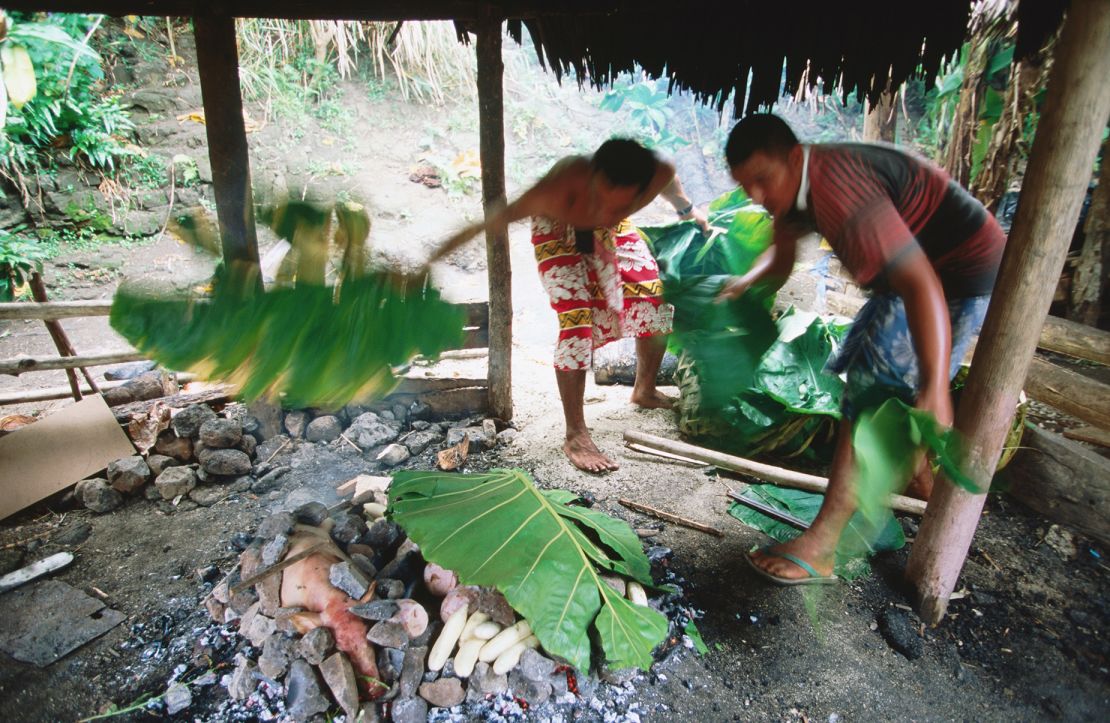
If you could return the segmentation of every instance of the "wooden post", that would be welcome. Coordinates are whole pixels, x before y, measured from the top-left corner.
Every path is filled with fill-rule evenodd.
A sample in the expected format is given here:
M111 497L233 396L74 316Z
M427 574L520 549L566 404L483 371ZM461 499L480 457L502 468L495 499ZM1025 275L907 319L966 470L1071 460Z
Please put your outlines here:
M1097 326L1110 293L1107 282L1108 277L1107 268L1110 263L1110 135L1103 142L1101 152L1102 160L1097 187L1093 193L1084 228L1085 238L1079 262L1072 280L1068 316L1075 321L1092 326Z
M956 421L967 441L964 469L985 490L993 473L1011 423L1012 414L1036 346L1041 324L1029 322L1046 317L1079 213L1102 132L1110 115L1110 93L1106 93L1106 78L1110 77L1110 4L1102 0L1073 0L1069 7L1048 86L1046 103L1032 150L1021 200ZM939 479L906 568L907 577L915 588L921 617L932 625L942 620L968 551L986 495L972 495Z
M481 166L484 209L488 217L492 210L502 207L505 202L503 88L501 17L489 17L480 23L476 41ZM492 415L507 421L512 418L511 373L512 318L511 272L507 226L487 230L486 238L489 297L489 359L488 364L489 404Z
M229 268L235 265L260 268L254 218L247 143L238 73L238 64L234 18L220 15L198 15L193 19L210 160L224 262ZM261 291L261 275L256 274L259 286Z

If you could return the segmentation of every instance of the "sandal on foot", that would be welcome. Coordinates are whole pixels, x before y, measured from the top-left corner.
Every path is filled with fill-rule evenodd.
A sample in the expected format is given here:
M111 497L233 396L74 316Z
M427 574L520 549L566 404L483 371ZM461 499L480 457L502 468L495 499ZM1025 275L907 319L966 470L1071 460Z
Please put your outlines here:
M789 553L781 552L773 552L768 548L762 548L761 552L768 555L786 560L794 564L807 573L807 577L797 578L788 578L774 575L761 568L752 558L750 554L745 554L744 556L748 564L758 575L771 582L781 586L820 585L834 584L839 580L835 575L829 576L820 575L811 565L800 558Z

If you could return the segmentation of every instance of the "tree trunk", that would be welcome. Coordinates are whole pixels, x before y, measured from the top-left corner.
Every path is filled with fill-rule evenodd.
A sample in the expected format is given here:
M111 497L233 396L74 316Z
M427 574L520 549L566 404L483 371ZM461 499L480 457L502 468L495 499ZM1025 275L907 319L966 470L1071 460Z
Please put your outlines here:
M1110 135L1102 143L1101 154L1102 160L1097 187L1093 193L1084 228L1085 238L1078 265L1072 280L1071 297L1068 314L1070 319L1091 326L1098 326L1104 314L1103 308L1110 292L1110 263L1110 188Z
M964 63L964 77L959 97L954 114L951 132L944 156L943 166L950 176L962 186L968 187L972 165L972 152L979 125L978 120L979 110L984 91L981 81L985 67L990 38L982 28L977 32L973 30L967 44L969 50Z
M1110 94L1106 93L1105 79L1110 76L1110 4L1102 0L1072 0L1058 44L1040 125L1032 150L1023 193L964 393L956 417L956 428L964 434L963 470L985 490L992 476L1011 425L1013 411L1035 350L1041 324L1030 322L1046 316L1086 190L1089 173L1110 114ZM939 478L907 566L906 575L914 587L921 619L934 625L942 619L964 563L986 496L970 494Z
M896 136L897 106L897 91L892 91L888 88L881 94L879 101L873 108L867 100L863 131L863 141L868 142L878 142L894 143Z

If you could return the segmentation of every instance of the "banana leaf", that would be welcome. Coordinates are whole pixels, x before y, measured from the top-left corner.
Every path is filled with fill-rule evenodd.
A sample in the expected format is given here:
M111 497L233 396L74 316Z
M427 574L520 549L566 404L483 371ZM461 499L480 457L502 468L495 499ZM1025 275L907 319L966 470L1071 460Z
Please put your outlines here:
M601 656L614 669L630 667L650 668L653 648L663 641L668 631L667 618L650 608L637 606L618 594L599 577L599 570L618 573L650 586L650 565L642 551L638 537L627 524L596 511L572 505L577 496L564 490L540 491L524 470L497 469L475 475L408 470L395 473L389 492L388 514L417 543L426 559L457 573L462 584L495 586L529 623L546 651L565 660L580 670L588 670L592 653L591 638L599 639Z
M433 356L462 342L463 312L441 300L423 277L404 277L374 272L346 280L340 289L311 283L252 294L253 278L233 268L218 268L211 297L150 294L125 285L117 291L110 315L110 325L139 350L171 369L196 372L200 378L226 381L238 385L240 396L249 401L262 397L281 398L285 405L335 409L349 402L385 395L397 385L390 368L407 362L417 354Z
M841 578L851 580L870 574L870 567L866 557L879 552L899 549L905 545L904 533L890 510L886 509L873 520L859 511L851 518L837 547L834 571ZM789 513L808 523L813 523L825 497L820 494L768 485L750 485L742 494ZM778 542L786 542L800 535L802 531L734 501L729 507L729 514L746 524L763 532Z
M962 441L956 429L941 427L930 413L910 407L899 399L890 398L877 408L863 411L854 426L852 442L857 468L857 486L860 511L873 520L883 516L887 496L900 492L913 473L919 450L923 448L930 452L949 480L973 494L986 493L959 468L962 451Z

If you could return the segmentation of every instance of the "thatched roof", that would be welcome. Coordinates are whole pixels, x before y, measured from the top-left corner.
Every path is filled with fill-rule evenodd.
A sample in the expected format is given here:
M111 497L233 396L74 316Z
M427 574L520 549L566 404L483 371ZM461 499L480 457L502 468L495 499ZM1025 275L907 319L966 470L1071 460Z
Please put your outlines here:
M917 72L932 78L944 56L953 53L964 39L972 0L937 0L913 5L889 0L744 0L667 2L657 0L435 0L225 0L217 5L221 14L246 17L331 18L386 20L417 19L454 19L463 29L476 20L491 17L508 18L513 36L519 41L526 26L544 63L560 77L572 69L581 81L604 86L617 74L641 66L655 77L667 76L674 87L686 89L721 106L734 89L738 113L776 101L784 78L788 93L819 79L871 94L883 90L888 73L895 86ZM212 12L214 4L201 0L8 0L8 8L178 16ZM1064 6L1064 0L1023 0L1031 13Z

